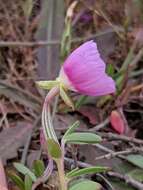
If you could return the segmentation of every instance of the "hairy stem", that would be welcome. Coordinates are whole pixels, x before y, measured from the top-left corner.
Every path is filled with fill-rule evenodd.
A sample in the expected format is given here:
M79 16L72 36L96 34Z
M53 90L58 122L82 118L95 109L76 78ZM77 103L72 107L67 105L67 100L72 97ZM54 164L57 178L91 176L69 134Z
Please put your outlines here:
M59 89L60 88L56 87L52 89L51 89L47 95L44 102L42 114L42 125L44 134L46 141L48 138L52 138L57 141L56 135L54 131L54 126L53 128L52 121L50 111L50 103L55 96L59 93Z
M65 176L64 167L64 160L62 159L60 159L56 161L58 170L59 177L60 183L60 190L67 190L67 184Z

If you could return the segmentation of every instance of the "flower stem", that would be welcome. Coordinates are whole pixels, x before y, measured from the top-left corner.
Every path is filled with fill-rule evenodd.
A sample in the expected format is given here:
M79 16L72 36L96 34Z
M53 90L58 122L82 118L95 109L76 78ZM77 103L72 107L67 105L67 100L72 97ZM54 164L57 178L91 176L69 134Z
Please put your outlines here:
M60 159L56 161L58 170L59 177L60 183L60 190L67 190L67 182L65 176L64 167L64 163L63 159Z
M56 88L51 89L47 95L44 102L42 113L42 125L44 134L46 141L48 138L52 138L57 141L57 139L54 129L52 122L52 120L50 112L50 104L52 100L59 92L59 88L58 87L54 87Z
M46 141L49 137L50 138L59 143L55 132L54 129L52 121L51 113L50 108L50 104L53 98L57 95L58 95L59 91L59 87L54 87L56 88L51 89L47 95L45 99L44 106L43 104L42 118L42 122L43 130L45 137ZM56 162L58 170L60 185L60 189L63 190L67 190L67 182L65 177L64 166L64 153L63 151L62 156L60 159L54 159Z

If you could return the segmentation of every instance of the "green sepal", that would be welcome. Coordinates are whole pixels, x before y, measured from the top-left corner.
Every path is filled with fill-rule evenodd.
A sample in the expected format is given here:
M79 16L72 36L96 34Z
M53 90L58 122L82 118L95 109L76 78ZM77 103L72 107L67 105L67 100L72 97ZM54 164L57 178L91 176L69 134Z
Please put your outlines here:
M54 80L56 81L51 81L53 80L49 81L51 80L47 81L37 81L36 83L40 88L49 90L53 88L53 87L57 87L60 83L61 82Z
M47 142L48 148L48 152L50 156L54 159L60 159L62 155L62 152L60 146L57 142L52 139L48 139Z
M72 108L73 111L74 109L74 105L71 99L67 94L65 90L61 84L60 89L60 95L63 100L65 103L67 105Z

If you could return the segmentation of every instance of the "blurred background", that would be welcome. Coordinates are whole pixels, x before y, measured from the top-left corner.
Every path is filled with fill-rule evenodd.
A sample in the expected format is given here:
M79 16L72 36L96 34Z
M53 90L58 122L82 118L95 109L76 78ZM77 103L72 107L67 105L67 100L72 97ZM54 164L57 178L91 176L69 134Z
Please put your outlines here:
M124 176L127 172L135 180L141 184L143 180L143 158L142 154L143 136L143 0L43 0L0 0L0 132L0 156L7 170L11 169L13 161L18 161L31 167L34 160L41 158L41 154L39 138L40 117L45 91L40 90L36 85L34 81L41 80L51 80L58 76L58 73L62 64L71 51L87 40L93 39L97 43L101 56L107 65L106 72L116 81L117 93L113 95L97 98L91 98L72 93L71 95L76 105L76 111L74 112L68 109L60 99L59 102L59 108L54 119L55 127L60 138L64 130L72 123L76 120L80 120L82 130L95 130L95 125L99 125L96 129L105 139L103 147L108 147L105 152L101 148L95 151L95 148L82 147L78 149L76 157L80 160L86 161L91 164L101 163L101 161L94 161L95 157L101 156L106 153L110 153L130 150L131 155L127 159L119 157L115 155L111 160L103 158L103 165L110 166L114 168L116 172L120 172ZM132 183L128 186L125 179L112 181L110 174L108 177L114 188L131 190L136 187ZM67 149L67 155L73 156L72 150ZM104 181L104 189L110 189L103 179L98 179ZM15 186L11 184L10 187L15 190ZM140 139L136 143L133 139ZM136 147L140 147L139 151Z

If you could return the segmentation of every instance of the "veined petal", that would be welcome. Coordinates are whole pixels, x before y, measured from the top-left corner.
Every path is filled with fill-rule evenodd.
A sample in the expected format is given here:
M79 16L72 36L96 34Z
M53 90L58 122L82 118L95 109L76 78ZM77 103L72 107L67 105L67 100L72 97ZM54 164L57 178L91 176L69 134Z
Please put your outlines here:
M79 85L76 85L76 87L77 91L81 93L81 94L93 96L100 96L110 94L115 92L115 86L114 82L111 77L110 77L105 74L106 75L100 75L100 79L97 80L97 79L94 80L89 82L89 81L83 83Z
M115 84L111 77L108 76L105 72L105 64L103 60L102 60L98 51L96 43L92 41L88 41L72 52L65 62L60 72L65 74L63 75L67 75L63 77L67 79L67 80L71 87L71 90L77 91L82 94L93 96L96 96L109 94L115 92ZM65 79L65 83L67 83L66 81Z

